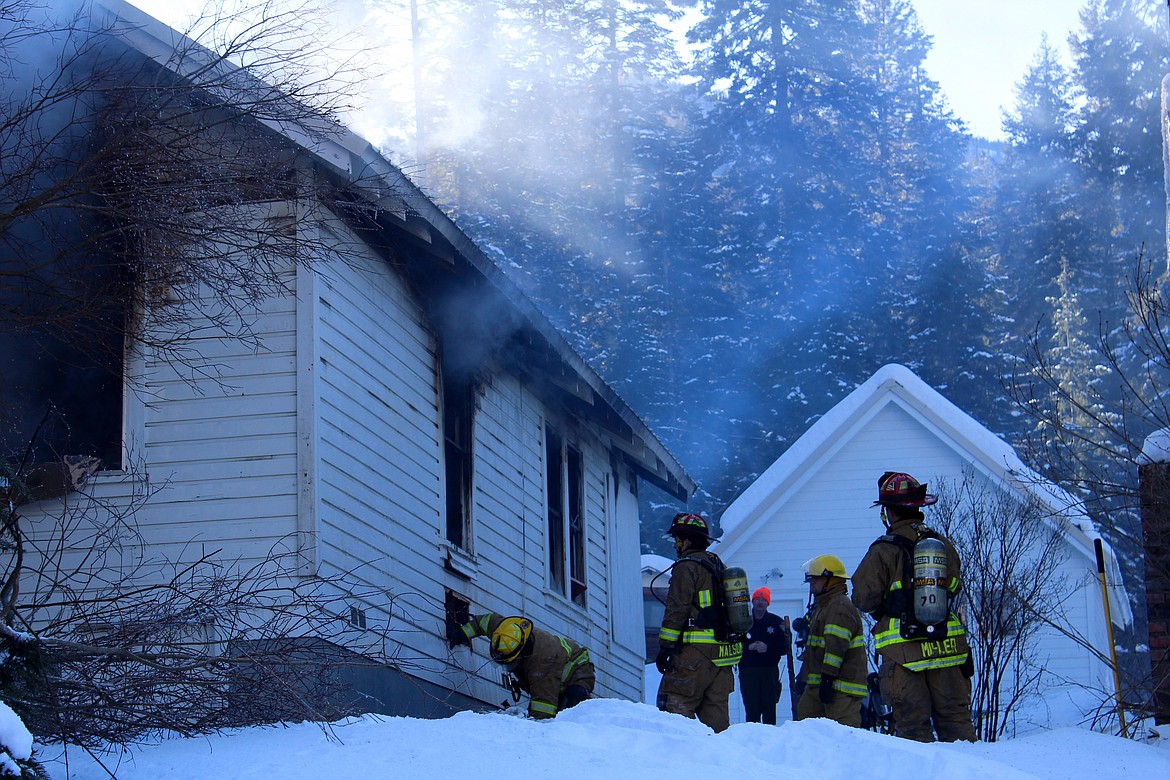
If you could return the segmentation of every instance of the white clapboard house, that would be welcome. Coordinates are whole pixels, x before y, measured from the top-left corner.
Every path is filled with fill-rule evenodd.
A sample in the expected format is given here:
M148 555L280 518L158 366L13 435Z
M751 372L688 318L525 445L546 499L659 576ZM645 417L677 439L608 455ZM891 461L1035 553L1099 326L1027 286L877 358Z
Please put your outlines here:
M246 341L203 331L207 322L188 323L199 338L198 365L173 366L166 354L138 348L125 357L121 468L100 470L78 491L29 503L20 510L30 526L78 509L127 506L135 495L146 499L132 517L145 555L181 563L212 552L234 567L260 563L277 548L296 553L300 581L348 583L333 599L337 617L358 634L377 631L384 656L400 663L366 668L360 677L370 710L435 717L506 699L499 667L489 663L484 639L470 649L448 647L446 617L489 610L525 616L588 647L597 668L597 695L640 700L645 646L640 593L638 484L642 480L684 501L695 487L683 468L633 412L454 222L367 142L338 125L303 126L274 119L251 127L276 139L301 181L335 188L350 203L305 202L323 186L305 186L264 210L287 221L289 233L319 248L314 261L283 269L284 293L240 305L254 338ZM188 39L123 2L107 0L99 26L131 56L151 59L164 68L209 67ZM183 296L176 294L172 314L182 317Z
M793 618L806 613L808 590L802 579L802 564L820 553L836 554L851 573L876 537L885 533L876 507L877 479L886 470L908 472L937 492L958 494L965 478L975 496L991 497L997 491L1037 505L1039 517L1060 535L1059 565L1045 575L1064 584L1067 594L1059 620L1083 635L1104 658L1109 654L1094 542L1101 537L1091 521L1077 509L1075 500L1028 469L1009 446L904 367L887 364L818 420L721 514L722 536L715 550L727 563L744 567L753 588L766 582L773 594L772 611ZM1043 696L1020 720L1073 722L1114 689L1110 669L1099 656L1056 631L1043 631L1034 663L1044 669ZM1112 549L1102 546L1110 584L1113 623L1126 626L1132 618ZM937 505L924 510L929 525Z

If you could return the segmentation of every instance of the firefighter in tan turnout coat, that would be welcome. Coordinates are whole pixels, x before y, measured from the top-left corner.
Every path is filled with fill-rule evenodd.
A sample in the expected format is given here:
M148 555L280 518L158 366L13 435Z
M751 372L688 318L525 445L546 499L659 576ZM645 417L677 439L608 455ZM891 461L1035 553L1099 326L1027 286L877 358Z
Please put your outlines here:
M668 532L675 540L675 547L679 560L673 565L664 614L659 634L660 647L655 664L663 676L656 696L659 710L695 717L718 733L729 727L729 697L734 688L733 668L742 656L742 641L721 641L716 637L717 613L724 605L717 604L716 573L723 571L723 564L716 555L707 551L710 540L707 522L696 514L680 513L674 517Z
M961 590L960 560L951 542L926 528L921 507L936 503L937 496L926 494L926 486L903 472L887 472L878 480L879 494L873 506L881 506L888 533L876 540L854 572L852 601L863 612L872 614L877 621L873 629L876 649L881 661L879 676L882 697L893 709L895 732L898 736L925 742L934 741L936 731L939 741L976 740L970 714L971 687L969 647L963 625L950 605ZM932 584L945 591L939 625L923 626L915 617L915 583L909 581L907 561L912 561L914 546L925 537L940 541L939 556L945 548L946 581Z
M587 650L574 641L537 628L525 617L504 617L492 612L472 617L461 629L462 640L458 635L452 638L469 645L473 637L489 636L491 658L511 674L517 687L530 696L528 715L535 719L554 718L559 711L576 705L590 696L595 685L595 669Z
M861 702L866 694L868 669L861 614L848 597L846 582L848 575L841 561L834 555L818 555L805 564L804 573L814 602L808 621L809 631L801 671L804 691L797 703L797 720L825 716L844 725L860 728L861 724Z

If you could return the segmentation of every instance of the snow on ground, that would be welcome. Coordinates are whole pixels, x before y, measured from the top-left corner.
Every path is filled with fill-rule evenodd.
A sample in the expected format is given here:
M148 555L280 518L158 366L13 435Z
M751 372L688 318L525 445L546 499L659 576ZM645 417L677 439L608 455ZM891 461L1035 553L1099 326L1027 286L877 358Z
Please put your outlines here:
M717 735L696 721L664 713L644 703L595 698L546 722L505 714L460 713L441 720L366 716L338 723L327 729L310 724L245 729L214 737L166 740L121 757L102 758L119 780L319 780L323 777L369 780L388 778L554 777L558 780L609 780L628 778L674 780L687 777L730 777L873 780L935 777L950 780L1013 780L1025 778L1170 778L1170 743L1154 746L1069 727L993 744L919 744L818 719L775 726L744 723ZM59 759L48 762L53 780L108 780L110 774L82 751L69 750L67 765Z

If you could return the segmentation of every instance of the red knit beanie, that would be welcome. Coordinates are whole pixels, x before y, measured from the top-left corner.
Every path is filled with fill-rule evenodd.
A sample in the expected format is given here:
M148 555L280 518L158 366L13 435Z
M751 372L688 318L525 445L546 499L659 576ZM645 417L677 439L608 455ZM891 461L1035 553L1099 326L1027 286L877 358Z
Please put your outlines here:
M771 599L771 595L770 590L766 587L760 587L753 592L752 597L753 601L758 598L764 599L767 604L770 605Z

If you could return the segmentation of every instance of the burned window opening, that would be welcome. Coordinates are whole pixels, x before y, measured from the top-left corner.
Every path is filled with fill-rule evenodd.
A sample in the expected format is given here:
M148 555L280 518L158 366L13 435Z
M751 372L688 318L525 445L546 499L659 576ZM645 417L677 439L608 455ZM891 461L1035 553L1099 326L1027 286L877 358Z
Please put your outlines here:
M194 279L214 287L213 293L252 301L281 290L279 274L298 257L292 216L263 221L254 204L294 199L300 182L290 145L249 118L215 105L190 84L155 80L135 62L115 61L96 72L80 74L79 86L64 95L78 110L62 112L70 124L57 133L36 123L56 117L33 112L27 133L7 149L0 199L9 215L0 232L0 306L0 367L6 378L0 396L0 456L12 464L50 462L76 456L98 457L104 470L123 469L126 352L140 343L161 350L170 358L183 359L182 325L168 308L180 299L174 291ZM221 246L207 256L190 253L190 246ZM173 330L146 330L156 319ZM20 160L38 161L35 167L20 168ZM42 199L53 207L35 208ZM152 89L139 88L144 77Z
M462 626L471 621L470 601L465 597L449 589L445 589L445 632L449 642L451 637L457 637L462 634Z
M453 371L450 361L440 358L440 393L443 423L445 489L445 539L463 550L471 548L470 532L473 466L472 445L476 390L474 378L466 373Z
M19 220L6 225L0 238L6 257L0 264L0 275L11 281L0 285L0 369L6 379L0 385L0 456L14 466L59 461L71 456L100 458L104 470L122 469L125 327L131 284L116 247L86 237L109 232L104 225L91 223L63 210L61 214L37 217L33 225Z
M575 602L584 605L587 586L585 540L584 480L584 467L582 453L576 447L568 446L566 453L566 500L568 516L571 599Z
M565 541L564 524L565 520L563 486L563 442L561 437L552 426L546 425L545 431L546 457L546 494L547 504L549 577L551 586L559 593L565 594Z
M545 428L548 575L550 587L557 592L572 599L575 603L584 605L587 591L587 572L585 549L584 460L580 449L566 441L565 437L551 424L546 423Z

